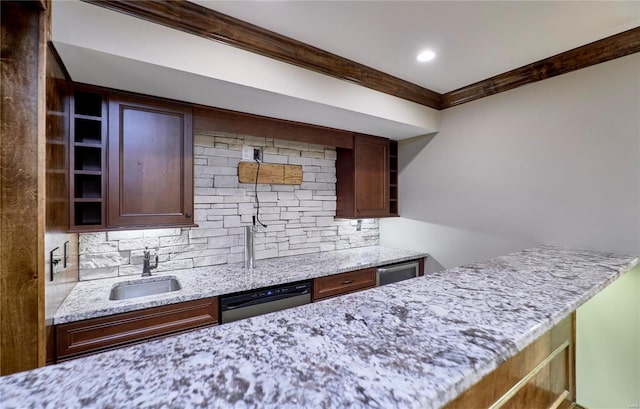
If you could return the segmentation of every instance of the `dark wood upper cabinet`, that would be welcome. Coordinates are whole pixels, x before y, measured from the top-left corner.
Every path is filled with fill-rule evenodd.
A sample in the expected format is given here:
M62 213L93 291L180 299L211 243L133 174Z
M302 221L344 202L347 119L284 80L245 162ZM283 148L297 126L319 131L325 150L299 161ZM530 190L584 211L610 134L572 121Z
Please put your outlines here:
M355 134L354 139L354 149L337 149L336 171L337 175L337 204L336 217L351 218L372 218L397 216L397 185L391 186L390 184L392 160L390 153L391 140L383 138ZM397 170L396 166L395 180L397 184Z
M182 226L193 226L193 153L192 110L190 106L155 100L114 94L109 96L108 173L108 202L107 227Z

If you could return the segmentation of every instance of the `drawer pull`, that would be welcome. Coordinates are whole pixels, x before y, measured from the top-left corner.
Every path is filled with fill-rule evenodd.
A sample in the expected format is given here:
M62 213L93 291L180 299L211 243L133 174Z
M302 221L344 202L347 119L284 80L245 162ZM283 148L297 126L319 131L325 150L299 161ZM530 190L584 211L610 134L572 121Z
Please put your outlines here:
M340 283L343 285L354 283L353 282L353 280L345 280Z

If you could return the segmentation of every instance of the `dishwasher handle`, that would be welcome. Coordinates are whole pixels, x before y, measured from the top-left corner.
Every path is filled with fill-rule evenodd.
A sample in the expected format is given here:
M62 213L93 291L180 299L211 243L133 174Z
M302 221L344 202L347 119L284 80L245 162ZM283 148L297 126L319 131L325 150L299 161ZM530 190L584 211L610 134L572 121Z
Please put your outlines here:
M229 310L261 304L280 300L306 294L310 292L306 289L304 292L296 293L295 292L275 295L270 296L257 299L240 300L235 302L230 302L226 303L223 299L222 310Z
M415 268L416 272L419 267L419 263L417 262L409 262L411 263L397 264L393 265L384 267L380 267L376 269L378 274L382 274L390 272L392 272L409 268Z

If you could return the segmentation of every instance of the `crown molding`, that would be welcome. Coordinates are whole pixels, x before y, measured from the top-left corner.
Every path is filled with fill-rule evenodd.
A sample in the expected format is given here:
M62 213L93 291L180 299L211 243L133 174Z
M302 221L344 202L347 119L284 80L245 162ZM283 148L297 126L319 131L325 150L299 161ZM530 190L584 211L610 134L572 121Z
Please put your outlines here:
M588 44L518 68L444 94L441 97L440 109L445 109L529 84L580 69L635 53L640 52L640 26L632 29Z
M220 42L255 53L340 79L426 106L438 109L440 102L440 94L412 83L301 42L187 1L155 1L143 0L135 1L113 0L82 0L89 3L202 37Z
M433 91L315 47L187 1L119 0L81 0L86 2L205 38L213 40L353 83L378 91L436 109L445 109L556 76L635 53L640 51L640 27L629 30L515 69L444 94Z

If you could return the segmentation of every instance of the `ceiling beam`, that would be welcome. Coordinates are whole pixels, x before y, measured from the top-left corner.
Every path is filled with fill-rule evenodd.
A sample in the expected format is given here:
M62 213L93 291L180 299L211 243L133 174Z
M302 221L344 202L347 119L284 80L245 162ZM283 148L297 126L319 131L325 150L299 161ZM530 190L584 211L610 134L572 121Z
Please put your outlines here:
M137 1L115 0L83 0L83 1L185 32L216 41L324 74L436 109L445 109L569 72L635 53L640 51L640 27L635 28L512 70L444 94L436 92L290 38L187 1L164 1L142 0Z
M220 42L255 53L363 86L381 92L436 109L440 107L440 94L412 83L309 45L187 1L154 1L144 0L136 1L114 0L84 0L85 2L100 6L195 35Z
M440 109L444 109L482 98L556 76L635 53L640 52L640 26L632 29L547 58L461 88L442 95Z

